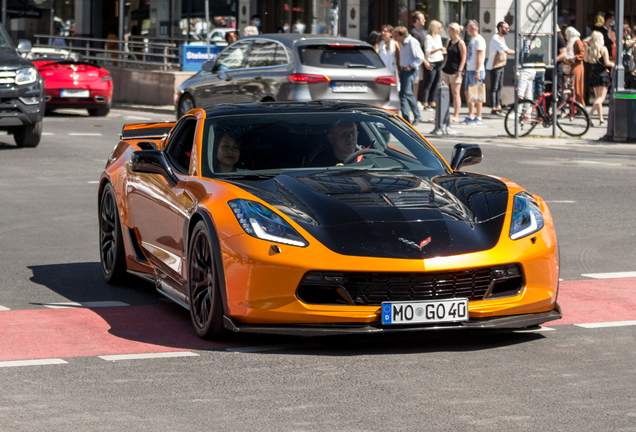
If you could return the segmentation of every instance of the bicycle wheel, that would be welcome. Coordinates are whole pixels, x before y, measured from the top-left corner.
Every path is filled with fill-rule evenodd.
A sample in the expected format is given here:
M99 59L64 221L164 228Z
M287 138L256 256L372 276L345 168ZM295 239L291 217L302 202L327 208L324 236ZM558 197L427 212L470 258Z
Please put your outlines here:
M543 121L539 109L534 102L528 99L522 99L518 105L518 136L526 136L535 128L538 123ZM509 136L514 137L515 135L515 118L514 105L512 105L506 115L504 124L505 129Z
M579 102L571 100L559 107L557 114L557 125L561 131L571 136L582 136L589 130L590 124L590 119L587 111Z

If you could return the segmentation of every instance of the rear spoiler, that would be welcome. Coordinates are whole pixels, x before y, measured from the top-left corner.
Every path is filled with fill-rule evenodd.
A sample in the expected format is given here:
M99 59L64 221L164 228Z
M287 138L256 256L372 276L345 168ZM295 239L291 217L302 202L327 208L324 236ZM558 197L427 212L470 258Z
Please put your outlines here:
M164 122L160 123L149 123L127 124L123 126L122 131L119 138L124 140L128 139L132 139L136 140L141 139L160 139L162 140L167 136L174 126L175 122Z

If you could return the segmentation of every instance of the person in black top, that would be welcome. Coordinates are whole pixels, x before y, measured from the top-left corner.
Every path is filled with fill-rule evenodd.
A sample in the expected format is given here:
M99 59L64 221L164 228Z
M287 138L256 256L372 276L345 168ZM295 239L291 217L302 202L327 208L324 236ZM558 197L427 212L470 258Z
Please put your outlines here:
M605 46L608 50L608 52L612 52L613 45L613 41L609 37L608 32L611 26L614 24L615 16L613 12L607 12L604 17L605 22L603 26L597 29L603 36Z
M423 53L425 50L425 43L426 33L424 29L424 26L426 22L426 18L422 12L417 11L412 14L411 19L413 26L409 31L410 35L418 41ZM423 77L424 71L430 67L430 63L425 58L416 78L414 85L414 94L417 100L423 103L423 91L420 91L419 84L420 81Z
M453 99L454 111L453 115L450 119L451 122L459 122L459 112L461 105L461 97L460 93L462 80L462 73L466 62L467 54L467 50L466 45L461 38L461 32L464 28L457 23L451 23L448 27L448 33L450 37L447 47L447 55L442 70L442 80L449 86Z

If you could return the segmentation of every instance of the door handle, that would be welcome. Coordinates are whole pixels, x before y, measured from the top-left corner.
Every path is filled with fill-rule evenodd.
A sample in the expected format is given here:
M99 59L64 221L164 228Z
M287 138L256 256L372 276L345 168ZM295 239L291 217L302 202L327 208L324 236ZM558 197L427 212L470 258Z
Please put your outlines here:
M262 79L262 76L258 75L260 76L255 76L254 78L255 80L259 80Z

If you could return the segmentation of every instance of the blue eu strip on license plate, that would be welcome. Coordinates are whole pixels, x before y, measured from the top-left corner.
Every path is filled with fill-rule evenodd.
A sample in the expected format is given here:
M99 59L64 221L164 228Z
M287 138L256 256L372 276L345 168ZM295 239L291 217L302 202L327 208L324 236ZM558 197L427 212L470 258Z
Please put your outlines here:
M468 321L468 299L451 299L442 301L388 302L382 303L382 324L388 325L399 324L415 324L438 323Z

